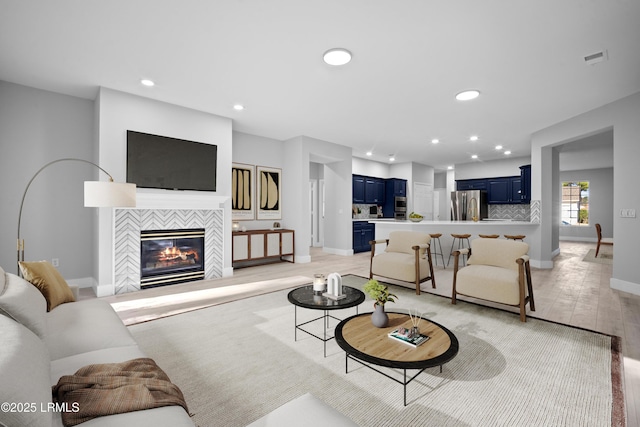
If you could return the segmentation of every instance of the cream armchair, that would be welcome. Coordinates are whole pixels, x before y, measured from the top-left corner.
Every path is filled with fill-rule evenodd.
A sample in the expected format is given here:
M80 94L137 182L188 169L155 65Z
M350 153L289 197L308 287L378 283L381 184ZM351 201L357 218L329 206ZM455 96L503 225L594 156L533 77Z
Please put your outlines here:
M452 299L452 304L456 304L456 295L463 295L508 305L520 307L520 320L526 323L526 304L529 303L530 311L535 311L534 301L528 252L529 245L523 242L498 239L473 239L470 250L466 248L454 252L454 269ZM467 266L459 269L459 254L468 254Z
M436 287L430 248L430 238L429 234L407 231L394 231L389 234L389 238L370 241L371 247L370 272L369 278L373 278L373 275L414 283L416 288L416 294L420 295L420 283L431 280L433 289ZM377 244L386 244L385 251L376 255L375 250Z

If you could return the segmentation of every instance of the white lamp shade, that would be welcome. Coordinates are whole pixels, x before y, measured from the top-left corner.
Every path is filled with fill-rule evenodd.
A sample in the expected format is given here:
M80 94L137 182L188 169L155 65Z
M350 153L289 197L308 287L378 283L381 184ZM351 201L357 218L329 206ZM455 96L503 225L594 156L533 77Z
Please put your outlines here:
M136 185L127 183L119 183L107 181L85 181L84 186L84 207L136 207Z

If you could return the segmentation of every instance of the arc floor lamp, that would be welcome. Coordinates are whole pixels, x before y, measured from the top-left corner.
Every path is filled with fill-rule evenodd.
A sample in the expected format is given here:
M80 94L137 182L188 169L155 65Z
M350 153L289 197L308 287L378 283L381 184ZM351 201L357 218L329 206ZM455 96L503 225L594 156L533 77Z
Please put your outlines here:
M21 239L21 218L25 199L28 191L32 183L41 172L50 166L57 163L69 161L86 163L94 166L109 176L109 181L85 181L84 186L84 207L136 207L136 184L120 183L114 182L113 177L104 169L98 165L90 161L77 158L62 158L48 163L41 167L33 176L28 183L23 194L20 206L18 221L17 244L17 262L24 261L24 239ZM18 264L18 275L20 275L20 270Z

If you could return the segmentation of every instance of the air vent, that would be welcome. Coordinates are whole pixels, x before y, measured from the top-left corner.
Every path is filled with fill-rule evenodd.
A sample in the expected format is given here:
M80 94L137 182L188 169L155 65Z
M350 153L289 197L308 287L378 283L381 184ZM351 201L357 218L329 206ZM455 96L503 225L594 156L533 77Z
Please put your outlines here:
M608 51L605 50L585 56L584 59L585 63L592 65L598 63L602 62L607 60L607 52Z

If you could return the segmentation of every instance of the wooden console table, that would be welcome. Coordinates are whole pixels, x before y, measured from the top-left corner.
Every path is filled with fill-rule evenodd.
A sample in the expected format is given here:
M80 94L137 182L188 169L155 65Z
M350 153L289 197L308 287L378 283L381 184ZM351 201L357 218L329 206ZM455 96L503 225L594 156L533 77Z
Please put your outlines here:
M294 247L294 230L284 229L264 229L260 230L248 230L244 232L238 231L232 232L232 264L248 261L255 261L262 260L269 261L278 260L282 261L295 262ZM284 258L285 257L290 257L290 259Z

